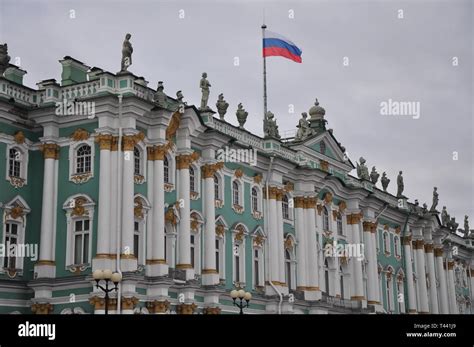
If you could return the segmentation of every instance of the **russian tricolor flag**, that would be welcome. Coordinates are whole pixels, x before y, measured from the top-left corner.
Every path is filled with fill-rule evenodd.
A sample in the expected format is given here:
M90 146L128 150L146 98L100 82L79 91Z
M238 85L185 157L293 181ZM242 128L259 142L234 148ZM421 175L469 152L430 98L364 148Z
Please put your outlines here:
M281 56L299 63L303 62L301 56L302 52L292 41L286 38L279 34L266 30L265 31L265 36L263 40L263 57L274 56Z

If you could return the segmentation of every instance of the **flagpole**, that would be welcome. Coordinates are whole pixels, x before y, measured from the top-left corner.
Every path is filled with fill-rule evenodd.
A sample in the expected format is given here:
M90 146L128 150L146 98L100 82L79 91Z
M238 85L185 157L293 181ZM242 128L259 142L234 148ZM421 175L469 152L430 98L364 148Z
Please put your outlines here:
M263 43L265 36L265 29L267 28L265 24L261 25L262 31L262 46L263 66L263 87L264 115L263 120L264 118L264 126L265 124L266 117L267 111L267 95L266 76L266 58L263 53Z

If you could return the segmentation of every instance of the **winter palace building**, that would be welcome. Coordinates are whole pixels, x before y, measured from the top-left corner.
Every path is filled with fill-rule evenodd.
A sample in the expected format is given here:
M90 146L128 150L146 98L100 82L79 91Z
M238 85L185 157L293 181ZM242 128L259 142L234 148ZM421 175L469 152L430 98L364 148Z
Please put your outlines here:
M252 293L248 314L281 313L307 314L368 313L412 314L433 313L470 313L474 292L474 251L472 238L457 232L457 225L443 223L440 212L428 210L389 193L370 180L357 178L349 174L355 167L330 129L326 129L325 110L317 103L308 110L311 134L302 140L266 136L262 138L231 124L208 108L204 110L184 103L180 91L175 98L147 86L147 81L126 71L114 74L67 56L60 60L62 67L61 82L51 79L39 82L34 90L22 84L24 70L10 63L0 80L0 200L1 226L0 313L62 314L67 313L104 314L104 293L95 287L92 272L96 269L121 270L123 277L119 291L111 294L108 313L120 313L225 314L238 312L229 294L232 289L241 288ZM251 160L236 160L245 155Z

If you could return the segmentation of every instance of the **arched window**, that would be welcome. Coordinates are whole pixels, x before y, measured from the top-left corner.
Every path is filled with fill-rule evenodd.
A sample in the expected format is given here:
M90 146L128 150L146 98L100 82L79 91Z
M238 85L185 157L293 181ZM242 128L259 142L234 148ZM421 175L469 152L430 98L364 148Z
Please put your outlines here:
M254 287L258 287L262 285L262 275L263 275L261 267L263 265L261 259L261 254L262 250L259 248L255 247L254 250Z
M219 179L216 174L215 176L214 174L214 194L215 200L220 200L219 187Z
M293 286L292 278L292 274L291 253L289 249L286 249L285 252L285 272L287 285L290 290Z
M195 250L196 246L195 241L196 236L195 235L191 233L190 238L190 249L191 265L194 269L196 264L195 259Z
M323 210L323 219L322 217L323 223L323 231L328 231L329 229L329 214L327 209L324 205Z
M391 289L392 283L391 278L391 274L386 274L386 292L387 306L387 310L388 312L392 311L392 287Z
M21 153L18 149L12 148L9 151L9 176L12 177L20 178L21 176Z
M390 239L389 234L388 232L384 232L383 234L384 252L386 253L390 253Z
M252 211L258 211L258 191L256 187L253 187L252 190L252 195L251 193L252 199Z
M232 185L232 189L233 203L235 205L240 205L240 185L237 183L239 182L234 181Z
M394 252L396 257L399 257L400 255L400 251L399 238L400 237L396 236L394 238Z
M169 162L167 156L165 156L163 161L164 171L164 183L170 183L169 176Z
M195 172L193 167L191 165L189 168L190 186L190 190L191 192L195 192Z
M336 223L337 221L337 231L338 235L343 235L343 225L342 216L339 212L337 215Z
M75 173L77 174L90 173L91 171L91 147L88 145L84 144L77 149L76 154L76 169Z
M141 154L140 150L136 147L134 147L134 174L137 175L141 175Z
M403 280L399 281L397 281L397 297L398 307L399 313L403 313L405 312L404 307L404 299L403 301L404 295Z
M289 220L290 219L289 208L289 203L288 196L285 194L282 199L282 211L283 219Z
M141 248L141 243L142 239L141 234L142 236L141 230L141 226L139 221L135 221L134 224L134 239L133 246L134 256L138 259L138 263L140 264L143 262L139 261L142 259Z

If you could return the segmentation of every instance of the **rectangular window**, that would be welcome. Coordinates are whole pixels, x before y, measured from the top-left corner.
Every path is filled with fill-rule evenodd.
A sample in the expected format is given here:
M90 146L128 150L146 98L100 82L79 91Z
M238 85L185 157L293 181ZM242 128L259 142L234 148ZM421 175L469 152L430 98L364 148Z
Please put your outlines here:
M259 263L258 259L255 259L254 262L254 280L255 286L259 286Z
M220 268L219 258L220 254L219 253L220 249L219 251L219 240L216 240L215 243L215 248L216 250L215 255L216 269L218 273Z
M76 220L74 224L74 239L73 237L74 243L74 252L73 261L74 265L85 264L89 262L90 225L90 221L87 219L85 220Z
M140 262L140 255L141 257L140 250L140 223L138 222L134 222L134 229L133 248L133 252L134 256L138 259L138 262Z
M240 282L240 258L237 254L235 257L235 280L236 282Z
M6 247L8 251L9 245L18 244L18 224L14 223L6 223L5 248ZM4 262L3 267L6 268L11 269L15 269L16 267L16 257L14 256L9 257L9 255L7 251L4 258Z
M195 238L194 235L191 235L190 238L191 246L190 251L191 265L194 269L195 265L195 247L194 242Z

